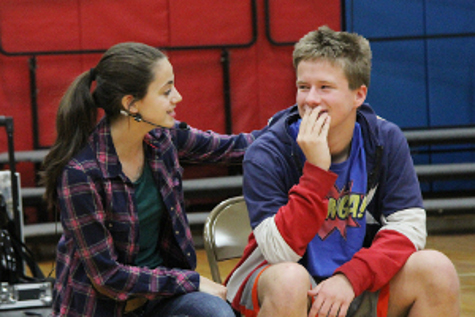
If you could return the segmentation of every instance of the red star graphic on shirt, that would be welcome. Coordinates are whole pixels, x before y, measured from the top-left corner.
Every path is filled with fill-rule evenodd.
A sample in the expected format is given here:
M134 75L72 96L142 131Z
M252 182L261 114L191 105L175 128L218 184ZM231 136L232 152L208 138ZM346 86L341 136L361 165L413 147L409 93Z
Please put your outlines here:
M338 230L344 239L346 240L347 236L347 227L360 227L360 225L350 216L344 220L340 219L337 217L334 219L326 219L326 220L319 231L318 235L319 235L322 240L324 240L329 236L336 230Z
M335 210L330 210L332 204L329 204L329 211L326 219L319 231L318 234L321 239L324 240L330 236L335 230L338 230L343 238L346 240L347 236L347 227L360 227L359 223L355 221L349 213L345 218L341 218ZM336 187L336 185L332 188L327 196L329 200L334 199L337 203L333 207L338 209L338 204L348 203L349 199L348 198L351 194L351 190L353 183L349 182L341 191ZM347 200L342 198L347 197Z

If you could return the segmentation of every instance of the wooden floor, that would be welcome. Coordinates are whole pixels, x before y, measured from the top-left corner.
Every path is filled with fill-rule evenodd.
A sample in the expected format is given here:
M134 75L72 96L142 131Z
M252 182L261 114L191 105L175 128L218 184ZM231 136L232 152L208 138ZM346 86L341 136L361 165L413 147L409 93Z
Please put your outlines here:
M427 248L439 250L445 254L451 259L455 266L459 276L461 288L461 317L471 317L475 316L475 234L464 234L456 235L453 234L449 235L444 235L428 236Z
M429 235L426 248L439 250L448 256L453 262L458 272L461 285L461 306L462 310L461 317L471 317L475 316L475 234L463 234L457 235L452 234L448 235ZM198 262L197 271L204 276L211 278L205 251L202 249L197 250ZM229 271L234 267L236 261L231 260L226 262L220 267L222 276L226 276ZM41 262L42 270L46 273L50 273L52 266L51 262Z

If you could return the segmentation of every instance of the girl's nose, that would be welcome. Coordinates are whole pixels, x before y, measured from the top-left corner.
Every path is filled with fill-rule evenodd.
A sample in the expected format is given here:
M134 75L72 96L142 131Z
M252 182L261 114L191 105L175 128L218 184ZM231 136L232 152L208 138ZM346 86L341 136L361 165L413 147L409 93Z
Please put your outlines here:
M174 94L172 98L172 103L176 104L177 103L181 102L183 98L182 97L181 95L175 87L174 92Z

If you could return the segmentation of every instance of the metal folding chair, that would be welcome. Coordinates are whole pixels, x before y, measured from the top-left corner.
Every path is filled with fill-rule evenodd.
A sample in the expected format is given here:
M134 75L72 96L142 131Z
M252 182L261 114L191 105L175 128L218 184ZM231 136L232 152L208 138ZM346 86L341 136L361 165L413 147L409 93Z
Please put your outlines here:
M218 262L241 257L244 249L248 241L248 237L251 231L250 223L246 205L243 197L239 196L225 200L215 207L210 213L205 224L204 231L204 244L213 280L218 283L222 283Z

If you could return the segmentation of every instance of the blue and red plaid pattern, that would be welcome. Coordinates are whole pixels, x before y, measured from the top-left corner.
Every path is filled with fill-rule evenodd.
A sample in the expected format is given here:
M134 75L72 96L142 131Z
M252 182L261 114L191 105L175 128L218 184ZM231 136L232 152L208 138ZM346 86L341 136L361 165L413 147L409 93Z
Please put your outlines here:
M240 163L245 150L259 132L230 136L197 130L157 129L150 132L144 140L145 154L167 210L160 233L160 251L165 264L155 269L141 268L132 265L139 250L139 225L133 185L123 172L114 147L107 119L103 119L91 135L87 146L70 161L59 180L58 189L59 205L63 234L58 244L56 272L56 283L54 293L54 316L122 316L126 299L143 296L149 300L196 291L199 287L199 274L194 271L196 264L196 254L184 207L182 184L182 168L179 161L195 162Z

